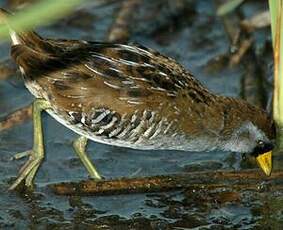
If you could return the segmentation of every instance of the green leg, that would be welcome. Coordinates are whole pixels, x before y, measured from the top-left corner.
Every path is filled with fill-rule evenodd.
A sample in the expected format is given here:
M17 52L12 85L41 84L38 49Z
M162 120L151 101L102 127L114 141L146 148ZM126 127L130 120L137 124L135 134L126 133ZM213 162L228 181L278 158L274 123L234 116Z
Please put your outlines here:
M14 183L13 183L9 189L11 190L16 188L23 180L25 180L25 184L28 188L33 186L33 181L37 171L44 157L44 151L43 136L41 118L41 112L46 109L50 108L50 104L46 100L40 99L36 99L33 104L33 120L34 134L34 138L33 149L29 151L27 151L23 153L19 153L15 155L14 159L18 159L23 157L29 155L29 159L25 164L19 171L19 175Z
M73 143L73 148L74 146L75 151L81 160L88 172L92 179L93 178L99 180L101 180L101 177L92 163L88 157L86 151L85 151L87 143L87 138L82 136L78 137Z

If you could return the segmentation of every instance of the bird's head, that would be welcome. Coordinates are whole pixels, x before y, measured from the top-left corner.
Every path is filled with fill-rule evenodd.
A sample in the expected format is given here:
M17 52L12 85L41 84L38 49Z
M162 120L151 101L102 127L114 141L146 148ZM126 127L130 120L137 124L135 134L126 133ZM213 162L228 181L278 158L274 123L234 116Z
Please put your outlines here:
M272 150L274 147L274 142L273 138L269 137L266 133L255 124L249 121L244 123L235 131L231 137L230 142L229 140L231 150L233 150L242 153L247 153L256 158L258 164L265 174L269 176L271 174L272 166Z
M272 149L274 148L275 130L275 126L273 120L269 117L267 113L261 109L250 105L243 101L241 101L237 104L235 109L231 109L231 115L227 118L229 121L229 130L233 130L225 137L224 149L230 151L248 154L256 158L258 164L267 176L271 174L272 166Z

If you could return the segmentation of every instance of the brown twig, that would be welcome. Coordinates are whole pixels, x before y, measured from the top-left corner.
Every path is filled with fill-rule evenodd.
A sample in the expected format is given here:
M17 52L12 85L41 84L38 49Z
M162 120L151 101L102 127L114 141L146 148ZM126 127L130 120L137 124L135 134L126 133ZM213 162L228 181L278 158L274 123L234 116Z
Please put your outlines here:
M235 44L239 38L240 31L240 27L236 26L239 24L239 20L236 14L232 12L228 15L222 16L221 19L225 30L231 43L231 44ZM217 7L218 7L224 3L224 1L222 0L215 0L215 3Z
M244 37L240 25L241 20L236 12L233 12L228 15L221 17L226 32L230 41L231 45L231 50L233 50L233 53L230 58L229 64L231 67L239 64L253 43L253 39ZM216 5L219 6L225 2L222 0L215 0Z
M250 48L252 46L253 40L252 38L248 38L241 41L238 49L237 52L233 53L230 57L229 65L232 67L238 65L240 63L244 56Z
M263 76L261 72L262 67L259 65L259 61L257 57L253 48L253 40L251 37L252 35L242 30L240 25L241 21L240 13L239 15L237 11L229 13L229 16L222 17L223 23L227 34L230 40L232 49L235 51L230 57L230 66L234 66L242 63L244 67L245 71L242 79L242 97L252 104L265 108L266 103L265 98L266 92L263 86L264 82ZM221 4L223 0L215 0L216 4Z
M242 28L248 32L251 32L255 30L256 29L266 27L270 25L271 21L270 15L269 11L266 11L259 13L255 15L248 19L243 20L241 23Z
M127 0L123 2L121 7L117 15L116 19L110 28L110 29L107 36L107 40L110 42L123 42L127 41L130 35L129 28L129 24L132 20L133 16L136 12L138 7L141 2L141 0Z
M250 50L244 59L243 64L245 71L244 75L242 79L242 97L250 103L259 107L265 108L267 102L266 98L267 92L265 87L264 89L263 83L264 81L262 73L262 68L263 67L259 66L259 61L256 56L254 52L254 50Z
M22 123L27 120L31 118L32 114L32 107L33 106L29 105L14 112L3 119L0 123L0 131L2 131L10 128L14 126Z
M160 192L172 190L176 190L184 188L188 189L201 188L207 189L221 187L232 187L238 189L256 189L258 190L263 180L272 183L271 186L275 186L278 189L283 189L283 184L281 187L276 183L280 180L283 181L283 171L274 172L270 177L264 177L262 173L258 170L247 170L243 171L216 171L187 173L178 175L145 177L143 178L117 179L101 181L88 180L84 181L67 183L66 182L48 185L57 195L105 195L128 194L133 193L156 192Z

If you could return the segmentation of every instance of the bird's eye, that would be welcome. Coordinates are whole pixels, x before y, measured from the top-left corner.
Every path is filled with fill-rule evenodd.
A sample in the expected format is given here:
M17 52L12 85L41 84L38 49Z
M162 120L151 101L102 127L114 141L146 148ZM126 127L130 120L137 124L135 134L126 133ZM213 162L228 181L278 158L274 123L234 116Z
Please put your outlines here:
M259 146L263 146L264 144L265 143L261 140L258 140L257 143Z

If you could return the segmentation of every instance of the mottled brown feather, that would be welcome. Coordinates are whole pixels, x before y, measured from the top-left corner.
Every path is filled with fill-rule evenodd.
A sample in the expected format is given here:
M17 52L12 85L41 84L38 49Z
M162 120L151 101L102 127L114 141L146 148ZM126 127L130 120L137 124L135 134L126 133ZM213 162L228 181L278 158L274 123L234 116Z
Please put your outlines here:
M214 95L201 85L193 76L174 60L150 49L137 45L126 45L68 40L62 40L44 39L33 33L21 34L23 45L12 46L12 56L18 65L24 69L26 81L34 81L42 88L42 92L39 96L49 100L58 114L66 114L70 111L76 113L75 120L82 119L82 114L86 114L86 119L89 119L94 108L107 108L121 118L126 113L129 119L136 113L141 118L144 111L154 111L158 116L157 122L163 118L173 122L172 132L178 132L194 137L205 136L222 139L228 138L237 127L246 120L251 120L272 138L274 134L270 120L264 111L254 107L241 100Z

